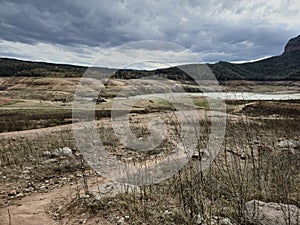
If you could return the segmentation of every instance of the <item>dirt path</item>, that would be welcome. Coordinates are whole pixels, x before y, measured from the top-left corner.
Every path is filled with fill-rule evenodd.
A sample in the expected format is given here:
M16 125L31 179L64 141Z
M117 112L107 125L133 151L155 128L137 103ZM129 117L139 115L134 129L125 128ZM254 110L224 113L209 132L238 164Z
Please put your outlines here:
M54 225L59 224L49 216L48 212L48 208L51 202L60 199L69 197L64 196L64 191L60 189L57 189L52 192L46 193L39 193L28 196L22 199L15 202L15 205L1 209L0 212L0 224L3 225L44 225L42 224L49 225ZM11 220L9 217L8 211L9 209Z
M74 215L72 219L70 220L66 218L61 221L54 220L51 216L50 207L62 207L66 204L70 202L76 196L78 185L65 185L64 187L58 188L46 193L34 193L19 200L15 200L11 206L5 207L0 209L0 225L50 225L75 224L79 224L81 220L85 220L85 224L111 224L102 218L98 217L95 223L95 218L88 221L88 218L83 218L77 217L80 215ZM92 188L96 186L105 182L103 178L95 177L89 179L89 186Z
M13 200L11 205L0 209L0 225L46 225L79 224L82 219L87 219L84 224L111 224L98 216L97 221L93 219L81 217L81 215L70 215L73 217L68 220L66 218L61 221L54 220L50 215L49 210L51 205L61 206L62 207L71 201L76 195L76 185L72 186L68 184L64 186L45 193L34 193L19 200ZM51 134L61 131L72 131L73 127L73 123L68 125L63 125L54 127L44 128L33 130L20 131L4 133L0 133L0 140L7 139L13 139L18 140L24 138L50 137ZM143 121L148 121L157 116L162 115L158 113L152 113L150 114L136 115L137 119L143 118ZM96 187L94 177L89 180L89 185L91 189ZM110 118L105 118L98 122L105 124L110 124ZM205 119L206 114L200 111L201 116ZM219 113L221 117L225 113ZM10 218L9 216L8 209L10 213Z

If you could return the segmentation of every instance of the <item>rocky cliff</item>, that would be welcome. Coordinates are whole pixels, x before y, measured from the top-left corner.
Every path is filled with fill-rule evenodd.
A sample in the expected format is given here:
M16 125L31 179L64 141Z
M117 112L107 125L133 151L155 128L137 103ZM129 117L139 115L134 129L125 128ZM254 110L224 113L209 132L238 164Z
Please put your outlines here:
M289 40L285 47L284 54L296 51L300 51L300 35L296 37Z

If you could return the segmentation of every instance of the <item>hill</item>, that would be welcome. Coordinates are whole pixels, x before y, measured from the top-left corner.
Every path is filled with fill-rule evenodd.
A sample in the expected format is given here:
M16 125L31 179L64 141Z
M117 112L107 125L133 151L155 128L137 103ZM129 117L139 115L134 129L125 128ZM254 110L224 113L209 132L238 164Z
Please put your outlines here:
M236 64L225 62L217 62L219 63L209 65L218 79L221 80L300 80L300 36L299 36L290 40L285 47L285 52L281 55L272 57L254 62L238 64Z
M214 64L208 64L218 80L252 80L265 81L288 80L300 80L300 36L293 38L286 43L284 54L253 62L236 64L222 61ZM0 76L3 77L19 76L32 77L81 77L88 67L71 65L24 61L15 59L4 58L0 58ZM114 73L115 71L114 77L126 79L137 78L154 75L176 80L190 80L191 78L185 73L176 67L172 67L164 69L158 69L153 71L139 70L118 70L116 73L116 69L98 68L93 68L102 73Z
M42 62L33 62L7 58L0 58L0 76L5 77L17 76L32 77L78 77L82 75L87 68L86 67L70 65L61 64L57 64Z

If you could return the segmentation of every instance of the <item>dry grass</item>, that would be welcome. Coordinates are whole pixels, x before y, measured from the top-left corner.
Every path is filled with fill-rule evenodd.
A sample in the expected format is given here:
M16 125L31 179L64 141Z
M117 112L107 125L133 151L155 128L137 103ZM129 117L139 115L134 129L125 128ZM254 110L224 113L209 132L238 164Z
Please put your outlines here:
M297 116L286 118L282 116L280 118L272 117L256 117L255 119L246 117L228 121L225 139L223 144L222 151L206 171L200 171L197 160L192 160L180 171L171 178L156 185L145 186L140 193L119 194L115 197L106 197L99 200L92 198L76 198L60 211L62 218L66 213L79 215L85 213L92 217L102 216L115 223L121 217L129 216L124 223L129 224L196 224L200 219L209 224L217 224L219 218L228 217L237 224L246 224L245 217L245 203L253 199L292 204L300 207L300 194L298 189L300 181L300 153L299 148L290 148L282 149L277 146L278 140L285 139L299 140L299 120ZM51 149L67 146L76 148L71 132L60 132L51 137L40 137L18 140L7 139L1 142L0 154L1 170L5 171L9 168L18 168L30 165L38 165L44 160L42 152ZM109 147L112 154L118 149L118 142L111 128L104 126L99 131L104 144ZM61 168L57 169L53 168L44 170L44 172L37 170L36 177L49 175L70 170L70 168ZM147 134L147 129L132 126L134 132ZM202 121L203 132L209 128L209 122ZM79 171L82 165L74 163L73 171ZM199 146L205 146L206 138L201 137ZM128 156L125 152L117 152L123 154L121 158Z
M209 224L217 224L220 218L228 217L237 224L246 224L245 215L245 203L253 199L292 204L300 207L300 194L298 188L300 180L300 149L282 149L277 146L279 140L286 138L298 140L299 134L299 121L296 117L292 120L288 119L254 119L246 118L241 120L228 122L223 150L206 171L200 171L198 161L192 160L179 173L157 185L152 185L144 187L141 193L121 194L113 198L109 197L98 200L75 200L68 206L67 210L78 210L78 206L81 211L90 213L91 217L103 216L113 222L117 221L119 217L126 216L130 218L125 224L195 224L201 220Z

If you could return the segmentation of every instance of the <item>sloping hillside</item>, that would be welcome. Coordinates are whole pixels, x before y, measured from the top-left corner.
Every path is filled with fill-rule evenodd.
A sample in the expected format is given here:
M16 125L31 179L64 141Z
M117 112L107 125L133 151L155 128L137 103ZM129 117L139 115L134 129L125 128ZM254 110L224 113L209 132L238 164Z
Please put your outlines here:
M277 80L300 80L300 51L293 51L281 55L250 63L236 64L225 62L217 62L219 63L209 65L217 78L217 79L222 80Z
M220 80L253 80L264 81L287 80L300 80L300 36L293 38L288 42L282 55L272 57L254 62L236 64L222 61L215 64L208 64L219 81ZM88 67L70 65L46 63L42 62L35 62L16 60L17 59L0 58L0 76L3 77L19 76L32 77L81 77ZM158 69L153 71L137 70L118 70L113 77L125 79L139 78L153 75L175 80L190 80L191 78L181 70L175 67L170 67L172 68ZM97 68L93 68L98 72L97 75L110 73L109 75L113 74L117 69Z

